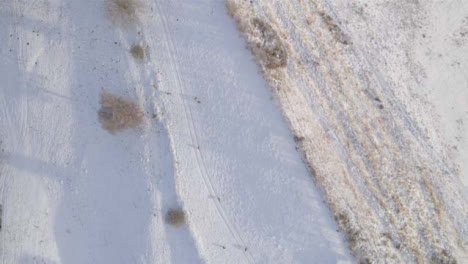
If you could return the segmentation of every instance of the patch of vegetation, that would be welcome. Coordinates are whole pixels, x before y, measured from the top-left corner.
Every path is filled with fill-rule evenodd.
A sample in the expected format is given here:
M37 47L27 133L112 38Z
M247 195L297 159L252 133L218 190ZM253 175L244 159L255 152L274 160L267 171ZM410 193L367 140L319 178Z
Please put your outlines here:
M361 232L356 225L352 223L348 214L348 213L343 211L334 216L335 220L338 224L338 225L345 234L347 238L347 240L350 246L350 248L354 250L357 247L359 247L359 243L363 241L362 237ZM370 263L370 259L364 256L356 256L359 261L359 263Z
M138 105L119 96L111 94L105 91L102 91L100 101L101 107L98 112L99 120L103 128L107 130L112 134L128 128L133 128L139 126L142 122L144 117L143 113Z
M185 214L183 210L179 208L172 208L167 211L165 218L166 223L177 227L182 225L185 224Z
M138 0L106 0L106 9L109 16L113 23L121 26L125 28L137 22L142 9L142 3Z
M228 14L232 17L233 17L237 14L239 7L234 1L227 0L226 2L226 6Z
M252 36L251 41L253 51L264 63L266 67L272 69L286 66L288 57L286 49L283 44L281 40L276 32L270 25L266 23L262 20L258 18L251 19L252 32Z
M440 253L434 254L431 259L432 263L437 264L457 264L457 262L455 258L447 250L443 249Z
M145 51L141 45L137 44L136 44L132 46L130 50L130 53L135 59L140 60L144 59L145 55Z
M332 17L327 14L323 12L318 13L327 27L328 29L332 34L335 40L345 45L351 44L350 43L349 38L345 35L341 28L333 21Z
M306 139L302 136L300 136L294 135L293 138L296 143L299 143L305 140Z

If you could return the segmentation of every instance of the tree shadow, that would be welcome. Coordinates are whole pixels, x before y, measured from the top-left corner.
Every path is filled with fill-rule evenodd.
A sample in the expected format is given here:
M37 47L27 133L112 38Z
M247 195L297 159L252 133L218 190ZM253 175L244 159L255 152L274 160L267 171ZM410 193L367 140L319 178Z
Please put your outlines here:
M68 176L63 191L63 195L55 217L54 231L61 261L65 263L133 263L145 262L152 243L149 239L150 223L154 213L153 193L148 188L148 183L154 175L149 175L145 168L138 166L145 158L141 150L145 147L141 135L134 131L125 131L114 136L103 130L97 121L97 112L100 92L103 87L112 92L135 98L133 87L128 87L131 83L124 74L128 69L127 50L119 44L120 33L112 28L111 23L105 23L105 10L101 1L74 2L70 2L64 15L68 21L67 31L71 33L70 45L73 74L71 78L71 100L74 128L71 144L73 155L71 162L75 166L70 170L65 170Z

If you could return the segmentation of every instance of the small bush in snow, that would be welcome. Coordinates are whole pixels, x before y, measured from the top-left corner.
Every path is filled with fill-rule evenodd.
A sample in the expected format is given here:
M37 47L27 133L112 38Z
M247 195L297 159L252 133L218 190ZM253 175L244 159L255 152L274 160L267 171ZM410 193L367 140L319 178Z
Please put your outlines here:
M112 134L114 134L119 131L129 128L134 128L141 124L143 120L143 113L138 105L119 96L111 94L105 91L102 91L100 101L101 107L98 113L99 120L103 128L107 130Z
M180 226L185 223L185 214L183 210L178 208L172 208L171 210L170 208L166 214L165 220L166 222L167 223L174 226Z
M144 59L145 53L144 49L140 46L140 45L136 44L132 46L130 50L130 54L136 59L140 60Z
M138 0L106 0L106 8L109 16L114 23L124 27L124 28L129 26L137 22L139 14L142 8L141 2Z

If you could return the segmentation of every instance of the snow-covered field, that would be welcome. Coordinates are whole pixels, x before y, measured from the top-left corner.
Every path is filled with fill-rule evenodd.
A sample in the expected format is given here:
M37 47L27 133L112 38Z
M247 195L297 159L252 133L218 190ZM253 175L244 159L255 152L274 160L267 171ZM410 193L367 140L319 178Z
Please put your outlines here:
M3 224L0 233L0 263L100 263L311 263L351 263L352 258L301 157L285 122L232 20L227 14L224 2L214 0L182 1L141 1L137 19L125 27L109 18L103 1L11 1L0 2L0 52L2 59L0 71L0 134L1 146L0 201L3 206ZM98 118L99 97L103 89L138 103L145 111L144 123L138 128L127 130L113 135L101 128ZM172 207L182 207L186 213L186 226L174 227L164 223L165 214ZM135 60L129 52L133 43L145 47L146 55L143 61Z
M357 260L362 263L382 262L399 263L451 263L468 261L468 194L459 176L465 177L463 163L467 147L465 121L468 113L466 60L466 29L453 26L465 23L467 6L459 0L444 4L437 1L279 1L264 0L254 1L228 0L228 8L278 101L312 171L317 185L323 190L327 201ZM455 152L451 144L455 139L460 152ZM442 48L449 49L437 58ZM440 19L452 20L438 25ZM439 32L451 27L451 33ZM433 95L449 94L437 99ZM437 115L446 117L439 122Z
M225 0L0 0L0 208L0 264L117 263L211 263L215 264L244 263L467 263L468 251L468 1L334 0ZM112 134L100 124L100 97L104 91L134 103L145 112L142 125ZM178 227L166 222L167 211L178 207L185 212L185 223ZM135 3L109 12L109 3ZM133 45L143 46L142 59L131 52Z

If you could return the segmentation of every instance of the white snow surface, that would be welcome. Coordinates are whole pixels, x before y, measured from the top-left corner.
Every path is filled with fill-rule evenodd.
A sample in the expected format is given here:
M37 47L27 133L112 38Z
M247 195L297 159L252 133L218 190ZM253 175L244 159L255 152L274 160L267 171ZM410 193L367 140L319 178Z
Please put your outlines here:
M361 42L375 67L382 69L383 76L393 85L395 94L402 102L409 113L420 126L426 128L427 140L445 161L454 173L459 176L463 184L468 188L468 63L468 1L461 0L443 1L436 0L420 1L352 0L328 1L342 21L343 25L355 39Z
M0 91L0 202L3 207L2 228L0 232L0 263L68 263L177 263L349 263L353 260L300 155L297 151L291 134L233 22L226 13L224 2L217 0L167 1L143 1L139 21L126 29L114 25L106 15L103 1L32 1L9 0L0 2L0 38L1 42ZM99 98L102 88L136 102L145 110L145 122L141 127L113 135L102 129L98 120ZM187 213L187 224L179 229L164 223L165 211L179 205ZM128 51L135 42L145 47L147 56L143 62L136 61Z

